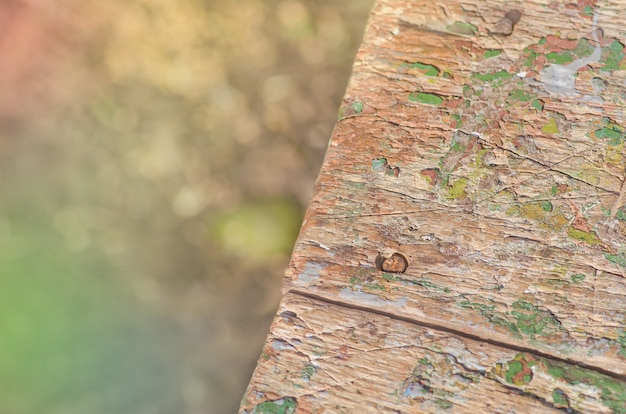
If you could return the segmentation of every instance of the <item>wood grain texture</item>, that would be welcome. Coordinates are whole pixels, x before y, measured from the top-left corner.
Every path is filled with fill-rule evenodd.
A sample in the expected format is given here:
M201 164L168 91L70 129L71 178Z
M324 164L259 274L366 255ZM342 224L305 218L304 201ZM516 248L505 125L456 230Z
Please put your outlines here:
M367 309L474 341L581 367L614 379L620 396L611 394L613 412L626 412L626 242L626 164L625 135L626 64L624 50L626 2L586 0L576 2L502 1L493 0L432 2L428 1L379 0L374 8L317 184L285 279L284 290L359 309ZM408 266L403 273L397 257L407 258ZM380 352L381 361L393 359Z
M460 412L473 413L498 412L541 413L560 412L568 408L575 412L610 413L610 398L621 385L611 377L529 353L522 353L365 311L348 308L289 293L284 298L273 325L255 373L256 382L252 383L242 404L242 413L278 412L281 407L287 412L316 413L320 412L339 413ZM578 382L583 377L587 383Z

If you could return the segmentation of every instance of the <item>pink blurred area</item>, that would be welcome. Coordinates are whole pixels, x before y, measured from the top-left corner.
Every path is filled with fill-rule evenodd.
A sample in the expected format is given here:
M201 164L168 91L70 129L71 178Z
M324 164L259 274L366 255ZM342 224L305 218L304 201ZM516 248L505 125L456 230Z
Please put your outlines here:
M75 98L76 93L82 89L80 73L78 79L73 72L71 77L63 76L63 71L75 71L81 69L74 65L89 37L96 35L98 26L104 23L102 9L89 11L86 16L79 10L68 10L56 2L8 0L0 3L0 55L4 58L0 59L0 114L4 117L36 116L41 111L51 110L56 105L66 103Z

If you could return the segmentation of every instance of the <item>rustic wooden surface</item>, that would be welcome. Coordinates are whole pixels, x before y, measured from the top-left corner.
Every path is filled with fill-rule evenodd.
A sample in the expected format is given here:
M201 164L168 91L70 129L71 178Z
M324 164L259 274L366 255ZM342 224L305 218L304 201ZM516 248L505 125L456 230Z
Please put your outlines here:
M374 7L333 136L284 282L285 297L241 407L242 412L316 412L513 412L568 410L584 412L626 412L626 185L626 118L625 1L479 1L379 0Z

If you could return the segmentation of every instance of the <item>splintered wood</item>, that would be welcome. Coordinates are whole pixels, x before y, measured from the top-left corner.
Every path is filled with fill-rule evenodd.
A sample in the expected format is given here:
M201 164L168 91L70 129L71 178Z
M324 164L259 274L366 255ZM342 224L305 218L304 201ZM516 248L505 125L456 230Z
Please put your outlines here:
M626 61L624 52L626 0L581 0L570 2L379 0L374 7L323 166L284 281L285 296L240 409L244 413L550 412L554 411L626 413L626 149Z

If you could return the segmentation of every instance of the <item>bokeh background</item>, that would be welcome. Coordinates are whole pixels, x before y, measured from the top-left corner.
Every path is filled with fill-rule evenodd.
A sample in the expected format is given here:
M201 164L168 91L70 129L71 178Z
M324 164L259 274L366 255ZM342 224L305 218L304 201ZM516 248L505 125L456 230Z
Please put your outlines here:
M280 283L331 132L372 0L54 0L1 0L0 5L0 412L6 414L235 413L251 374L280 297Z

